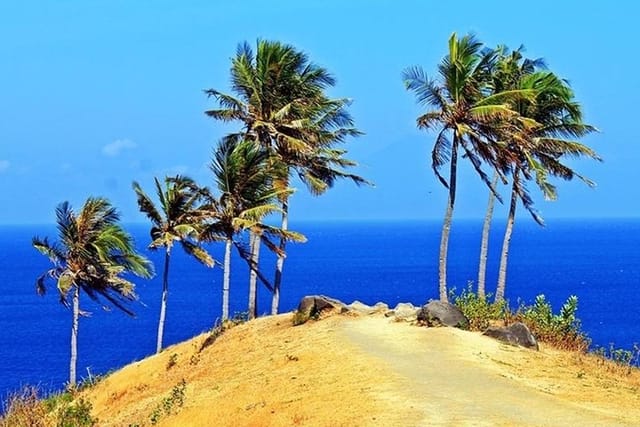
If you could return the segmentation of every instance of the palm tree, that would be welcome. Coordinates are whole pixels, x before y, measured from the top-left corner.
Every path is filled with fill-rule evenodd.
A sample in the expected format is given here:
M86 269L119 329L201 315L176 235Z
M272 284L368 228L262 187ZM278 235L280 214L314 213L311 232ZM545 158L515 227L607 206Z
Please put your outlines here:
M198 205L201 195L195 188L195 183L189 177L177 176L171 178L166 176L163 187L158 179L154 178L156 194L160 203L157 207L152 200L143 190L137 182L133 182L133 188L136 194L139 208L149 219L152 224L150 234L152 241L149 246L150 250L165 249L162 292L157 337L156 353L162 350L163 335L165 322L169 283L168 280L171 251L175 242L179 242L185 251L206 266L212 267L214 262L211 256L205 251L197 240L197 236L200 231L198 213Z
M132 311L126 307L126 303L135 299L134 284L122 276L127 273L132 273L140 277L148 278L153 275L152 264L147 259L135 252L132 238L119 226L119 215L114 207L104 198L88 198L78 214L74 212L68 202L64 202L56 208L57 225L60 242L51 242L46 238L33 237L33 246L52 261L53 267L38 278L36 283L37 291L41 296L46 292L46 282L55 282L59 293L61 303L72 309L71 350L69 386L74 388L76 380L77 345L79 316L86 313L80 309L80 295L81 291L94 301L104 300L128 314L133 315Z
M434 108L417 118L417 124L419 128L427 130L437 129L438 133L432 151L432 167L438 179L448 190L448 200L442 230L439 257L439 296L441 301L447 301L447 265L448 243L456 195L458 151L462 150L484 182L495 192L486 174L481 167L483 160L493 161L493 152L485 130L489 123L518 115L510 107L507 101L531 95L525 91L507 91L490 94L491 69L495 59L495 52L482 50L482 43L470 34L459 39L455 33L449 38L449 52L438 66L439 79L429 79L421 67L408 68L402 74L407 89L414 92L420 104ZM447 180L441 175L440 168L449 161L449 179Z
M524 127L516 126L517 132L510 132L508 136L512 141L504 146L499 156L502 169L510 171L512 178L512 186L509 212L503 241L495 300L499 302L504 298L509 247L513 229L518 198L537 223L543 225L543 219L534 208L533 201L526 187L526 181L534 180L547 200L555 200L557 196L556 187L547 180L549 175L566 180L578 178L591 187L595 184L562 162L564 157L601 159L594 150L575 140L595 131L594 127L583 122L581 108L568 84L549 71L522 75L518 82L519 88L536 91L536 97L532 102L523 101L516 104L520 117L532 120L537 125Z
M256 280L258 279L272 291L272 286L258 268L258 249L261 241L267 244L270 249L279 252L277 248L268 237L274 236L297 241L305 241L301 234L276 228L263 223L264 217L280 210L274 202L279 195L290 190L278 190L273 187L273 177L275 172L266 151L251 141L242 140L235 134L223 139L216 148L210 168L214 175L217 191L220 195L217 199L209 193L209 208L211 220L202 235L208 240L225 240L225 255L224 260L222 320L226 320L229 315L229 296L231 261L231 247L235 245L241 257L250 267L250 299L249 316L253 318L257 315L255 297L257 289ZM235 237L245 230L251 230L249 250L245 248Z
M492 93L498 93L519 88L518 82L523 76L531 74L540 69L546 69L546 65L543 59L539 58L534 60L523 58L524 46L510 52L506 46L498 46L495 52L498 58L492 71ZM480 249L477 289L478 296L484 300L486 293L486 269L490 230L495 201L494 191L489 191L487 209L483 225ZM506 184L506 179L502 170L496 169L490 186L495 189L500 179ZM495 123L495 129L489 129L489 133L500 132L504 126L500 123ZM529 123L520 116L519 120L521 125ZM495 139L500 139L498 134Z
M488 252L489 238L491 223L493 216L495 201L494 193L490 191L485 219L484 219L482 232L479 265L477 284L477 296L484 300L486 296L485 286L486 282L486 268ZM493 177L491 184L494 189L498 186L499 174L496 170Z
M290 188L290 176L297 173L314 194L320 194L330 187L337 178L349 178L357 184L366 183L364 179L344 171L343 168L355 166L354 162L343 158L345 150L335 150L335 145L344 143L347 138L361 134L353 125L353 120L346 110L351 101L345 99L329 99L323 91L335 84L335 80L326 70L310 62L305 54L288 45L271 41L258 41L256 55L247 43L239 45L236 56L232 61L231 76L233 96L211 89L205 92L210 96L215 97L219 104L219 109L205 111L208 116L225 121L240 121L244 127L240 135L245 139L250 140L266 149L273 163L280 163L281 174L277 176L274 186L279 189ZM277 314L287 238L281 238L278 247L278 256L273 287L272 313ZM288 227L289 198L291 191L281 193L279 199L282 215L281 230L286 231ZM322 165L315 168L312 163Z

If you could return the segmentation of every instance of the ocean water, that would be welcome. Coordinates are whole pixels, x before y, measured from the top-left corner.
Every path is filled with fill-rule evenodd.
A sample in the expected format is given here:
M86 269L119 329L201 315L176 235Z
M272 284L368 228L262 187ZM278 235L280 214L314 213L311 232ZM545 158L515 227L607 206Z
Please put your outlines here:
M544 229L524 221L516 224L511 247L506 294L513 306L520 299L530 304L537 294L545 294L557 310L570 294L579 296L579 318L595 345L631 348L640 338L640 220L555 220ZM322 293L349 302L356 300L371 304L382 301L394 307L400 301L418 305L437 297L440 222L343 222L339 223L301 223L293 228L308 235L309 243L290 245L285 269L281 305L282 311L293 310L303 295ZM30 246L33 235L56 237L54 226L1 226L0 234L0 398L26 384L39 386L45 390L57 390L67 381L71 313L59 303L55 289L42 298L35 294L35 278L50 267L48 260ZM80 306L93 314L80 319L78 377L104 373L154 353L161 284L160 274L151 280L136 280L139 300L132 305L137 317L131 318L116 310L108 311L85 298ZM220 315L222 272L220 268L209 269L188 258L177 247L172 258L165 345L179 342L211 328ZM449 284L461 289L476 278L481 222L454 222L449 251ZM231 312L247 311L247 266L236 256L232 261ZM489 293L494 289L503 228L501 221L493 221L487 283ZM148 239L146 226L128 226L139 247L155 262L158 273L162 270L162 254L144 251ZM261 266L268 276L272 275L274 257L264 249ZM259 290L259 312L266 313L270 306L270 296L264 288ZM215 257L222 260L222 245L210 247Z

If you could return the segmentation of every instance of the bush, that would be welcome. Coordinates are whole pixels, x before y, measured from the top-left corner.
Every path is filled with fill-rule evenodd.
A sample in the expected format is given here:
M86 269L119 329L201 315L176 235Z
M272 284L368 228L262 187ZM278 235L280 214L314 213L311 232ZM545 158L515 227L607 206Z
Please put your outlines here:
M521 303L515 312L511 311L507 303L489 303L488 298L479 298L470 285L457 296L454 289L450 294L450 298L469 320L471 330L483 331L494 322L503 321L506 325L516 322L521 322L527 325L537 340L561 349L573 350L586 352L590 344L590 339L581 329L581 323L577 317L578 301L577 296L570 296L561 308L559 314L554 314L551 305L546 299L544 295L537 295L533 305L526 305Z
M0 417L0 427L30 426L31 427L47 427L46 416L47 410L39 398L38 390L36 387L26 386L23 389L11 395L4 404L4 415Z
M530 306L521 305L513 316L513 321L520 321L526 324L539 341L545 342L557 348L577 351L586 352L590 344L590 340L586 334L581 330L581 324L576 315L578 307L578 297L571 295L563 305L559 314L553 314L552 308L550 304L546 299L544 295L538 295L535 300L534 304Z
M10 396L5 405L5 414L0 419L0 427L46 427L54 425L58 427L90 427L97 424L97 420L91 416L92 404L83 398L74 401L74 395L70 392L56 393L44 399L40 398L37 387L26 386L20 391Z
M484 298L479 297L472 289L471 283L468 288L456 296L454 288L450 293L450 299L454 305L458 307L469 321L469 329L473 331L484 331L493 323L497 321L504 321L508 310L508 306L505 302L495 303L488 302L490 295Z
M56 427L90 427L97 424L98 420L91 416L92 404L87 400L81 398L74 402L64 405L57 410L57 420Z

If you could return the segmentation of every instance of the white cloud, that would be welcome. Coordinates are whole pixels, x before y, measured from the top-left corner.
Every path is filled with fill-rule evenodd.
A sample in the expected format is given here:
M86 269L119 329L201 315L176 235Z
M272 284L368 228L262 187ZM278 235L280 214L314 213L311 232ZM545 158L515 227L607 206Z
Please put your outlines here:
M102 152L103 154L110 157L114 157L120 154L124 150L133 149L137 147L136 143L128 139L118 139L102 147Z
M6 171L10 166L10 162L7 160L0 160L0 173Z

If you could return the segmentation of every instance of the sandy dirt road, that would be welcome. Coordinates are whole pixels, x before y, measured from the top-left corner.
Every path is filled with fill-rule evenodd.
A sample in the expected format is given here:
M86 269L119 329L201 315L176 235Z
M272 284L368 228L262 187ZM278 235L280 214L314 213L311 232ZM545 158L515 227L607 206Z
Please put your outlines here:
M553 377L551 368L546 370L551 374L546 378L535 371L528 375L521 375L528 369L545 369L541 356L533 351L504 345L482 336L448 328L427 328L409 327L403 324L390 324L386 318L370 317L342 323L339 332L348 341L373 358L387 366L401 378L402 396L389 393L390 398L396 401L396 405L404 400L408 410L420 412L414 425L527 426L597 426L640 425L637 409L631 412L611 404L604 393L596 392L601 398L598 403L589 395L589 385L585 385L585 399L579 399L580 391L565 396L553 390L558 388L555 382L565 380L561 366ZM529 365L517 367L515 363Z

